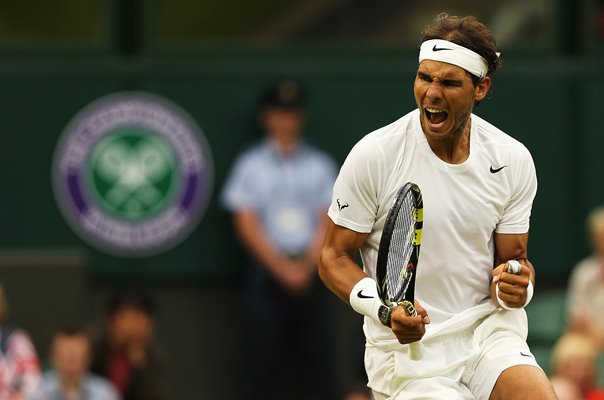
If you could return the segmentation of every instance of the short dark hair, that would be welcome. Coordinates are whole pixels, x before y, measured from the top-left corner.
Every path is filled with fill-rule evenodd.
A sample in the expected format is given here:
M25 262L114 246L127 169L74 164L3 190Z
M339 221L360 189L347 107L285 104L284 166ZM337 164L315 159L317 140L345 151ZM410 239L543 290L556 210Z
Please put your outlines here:
M74 324L67 324L59 327L55 330L51 338L51 344L48 352L52 355L56 350L56 346L58 346L58 343L66 343L62 340L77 341L83 341L88 348L89 354L92 352L93 340L93 336L91 332L80 325Z
M70 324L61 326L54 331L53 338L57 338L59 336L64 336L72 338L75 337L84 337L90 340L90 332L80 325Z
M129 292L125 293L120 293L115 295L107 301L106 312L108 316L114 315L116 312L125 308L132 308L141 311L153 318L156 314L156 305L154 300L148 295L144 293L136 293Z
M467 16L463 17L451 16L446 13L441 13L434 19L433 23L427 26L422 34L422 42L433 39L440 39L450 41L473 51L484 57L488 65L488 70L487 74L491 74L501 67L501 61L497 54L497 50L495 38L485 25L473 16Z

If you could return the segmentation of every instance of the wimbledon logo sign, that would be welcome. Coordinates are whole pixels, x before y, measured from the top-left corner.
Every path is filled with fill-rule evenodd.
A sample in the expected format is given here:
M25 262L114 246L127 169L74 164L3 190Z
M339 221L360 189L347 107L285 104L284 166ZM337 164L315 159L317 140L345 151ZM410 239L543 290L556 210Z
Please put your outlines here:
M108 253L119 256L142 257L160 253L178 244L195 228L207 205L212 190L213 168L209 147L199 127L181 108L163 98L143 92L125 92L107 96L95 101L76 115L64 131L55 151L53 169L53 180L55 195L61 211L72 228L88 243Z

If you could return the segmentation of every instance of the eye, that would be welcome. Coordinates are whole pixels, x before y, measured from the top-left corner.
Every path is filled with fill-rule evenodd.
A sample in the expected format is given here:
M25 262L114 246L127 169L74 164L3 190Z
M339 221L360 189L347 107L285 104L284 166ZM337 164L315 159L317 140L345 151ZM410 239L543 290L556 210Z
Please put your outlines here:
M456 80L444 80L443 79L442 84L446 86L457 87L461 86L462 84L460 81Z
M432 82L432 80L429 75L428 75L424 73L418 73L417 75L420 80L427 82Z

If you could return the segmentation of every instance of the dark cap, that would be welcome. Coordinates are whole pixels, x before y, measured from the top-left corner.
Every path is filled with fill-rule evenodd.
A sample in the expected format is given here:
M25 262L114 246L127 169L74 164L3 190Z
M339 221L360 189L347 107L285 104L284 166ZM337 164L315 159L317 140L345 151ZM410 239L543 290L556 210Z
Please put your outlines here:
M306 96L304 88L300 82L293 80L283 80L269 86L264 93L261 100L261 106L264 108L268 107L287 108L295 109L304 107Z

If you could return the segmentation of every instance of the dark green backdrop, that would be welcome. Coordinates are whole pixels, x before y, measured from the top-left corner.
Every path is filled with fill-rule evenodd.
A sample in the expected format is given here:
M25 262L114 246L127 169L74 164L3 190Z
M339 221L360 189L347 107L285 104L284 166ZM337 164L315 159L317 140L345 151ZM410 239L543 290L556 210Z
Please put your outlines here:
M346 52L339 54L281 54L278 50L254 54L217 54L194 58L166 57L154 59L118 60L101 56L22 59L12 57L0 66L0 111L3 123L0 138L0 168L3 185L0 242L4 249L67 247L85 247L93 278L156 279L196 279L205 280L231 278L240 272L242 254L233 235L229 217L220 209L217 198L230 164L246 144L258 137L255 116L257 94L267 83L280 76L296 76L306 81L310 94L306 137L329 152L341 163L350 148L362 135L399 117L414 107L412 87L416 63L414 57ZM143 259L119 259L101 253L87 246L71 231L58 211L51 188L51 161L56 142L68 121L84 106L101 96L120 90L146 90L166 97L186 109L203 129L213 152L215 167L215 186L211 204L196 230L179 246L159 256ZM601 125L601 94L604 88L604 61L591 59L528 58L506 57L504 68L495 75L496 95L476 109L477 113L526 144L533 154L538 171L539 189L533 212L529 253L541 276L562 281L575 261L588 251L584 234L584 220L591 207L604 202L603 169L600 165L604 143Z

